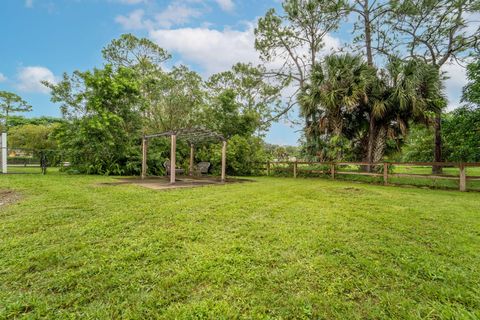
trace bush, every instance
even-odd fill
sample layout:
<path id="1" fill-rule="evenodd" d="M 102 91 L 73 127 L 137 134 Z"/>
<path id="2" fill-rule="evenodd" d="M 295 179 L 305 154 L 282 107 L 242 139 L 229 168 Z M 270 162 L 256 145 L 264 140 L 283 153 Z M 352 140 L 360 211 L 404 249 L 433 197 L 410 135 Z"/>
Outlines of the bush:
<path id="1" fill-rule="evenodd" d="M 261 170 L 256 163 L 260 162 L 264 162 L 268 160 L 268 156 L 265 150 L 263 140 L 258 137 L 245 137 L 236 135 L 228 140 L 227 149 L 227 159 L 226 157 L 227 166 L 226 170 L 228 175 L 246 176 L 259 174 Z M 216 144 L 214 145 L 204 146 L 197 150 L 196 157 L 196 161 L 207 161 L 211 163 L 211 172 L 214 174 L 220 174 L 221 168 L 221 144 Z"/>

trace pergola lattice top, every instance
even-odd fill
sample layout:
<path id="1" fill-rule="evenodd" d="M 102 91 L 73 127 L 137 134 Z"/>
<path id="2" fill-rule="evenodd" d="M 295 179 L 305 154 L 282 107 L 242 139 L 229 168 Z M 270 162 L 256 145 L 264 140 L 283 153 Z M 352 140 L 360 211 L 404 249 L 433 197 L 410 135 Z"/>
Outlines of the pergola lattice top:
<path id="1" fill-rule="evenodd" d="M 205 141 L 212 142 L 217 142 L 226 141 L 226 138 L 222 135 L 218 133 L 202 128 L 183 128 L 181 129 L 173 130 L 155 134 L 145 135 L 144 138 L 147 139 L 158 137 L 168 137 L 174 135 L 179 139 L 186 140 L 189 144 L 194 144 Z"/>

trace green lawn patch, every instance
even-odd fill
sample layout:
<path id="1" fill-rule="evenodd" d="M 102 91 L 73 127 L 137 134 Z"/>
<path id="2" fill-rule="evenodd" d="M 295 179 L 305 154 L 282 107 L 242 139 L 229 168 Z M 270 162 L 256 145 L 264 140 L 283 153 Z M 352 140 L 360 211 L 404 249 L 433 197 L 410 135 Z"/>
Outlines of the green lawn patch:
<path id="1" fill-rule="evenodd" d="M 323 318 L 332 319 L 479 318 L 480 312 L 480 195 L 476 193 L 391 187 L 322 179 L 254 178 L 258 182 L 163 191 L 157 191 L 131 185 L 101 185 L 116 180 L 107 177 L 54 174 L 0 176 L 0 190 L 15 190 L 22 198 L 0 209 L 0 318 L 122 318 L 131 319 L 164 318 L 196 319 L 205 318 Z"/>

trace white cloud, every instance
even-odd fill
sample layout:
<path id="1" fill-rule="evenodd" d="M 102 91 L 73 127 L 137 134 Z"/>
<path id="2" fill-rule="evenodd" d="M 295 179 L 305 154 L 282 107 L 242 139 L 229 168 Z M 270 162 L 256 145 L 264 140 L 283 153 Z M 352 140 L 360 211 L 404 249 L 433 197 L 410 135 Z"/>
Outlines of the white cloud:
<path id="1" fill-rule="evenodd" d="M 24 92 L 39 93 L 48 93 L 49 89 L 40 82 L 45 80 L 54 83 L 56 82 L 56 78 L 51 70 L 45 67 L 39 66 L 28 66 L 20 68 L 17 76 L 18 82 L 16 86 L 19 90 Z"/>
<path id="2" fill-rule="evenodd" d="M 229 29 L 217 30 L 204 27 L 194 28 L 163 29 L 151 30 L 149 34 L 152 39 L 160 46 L 172 52 L 179 54 L 184 61 L 196 64 L 203 68 L 206 75 L 230 69 L 232 65 L 238 62 L 251 62 L 255 64 L 260 62 L 258 54 L 254 47 L 255 37 L 253 24 L 249 24 L 246 30 L 235 30 Z M 336 38 L 328 35 L 325 39 L 325 53 L 332 48 L 340 48 L 340 41 Z M 281 61 L 272 65 L 282 65 Z"/>
<path id="3" fill-rule="evenodd" d="M 145 17 L 145 11 L 141 9 L 134 10 L 129 15 L 125 16 L 121 15 L 116 17 L 115 21 L 123 26 L 126 30 L 162 28 L 170 28 L 174 26 L 186 24 L 194 18 L 198 18 L 202 15 L 202 11 L 196 8 L 187 6 L 179 2 L 173 2 L 167 6 L 164 10 L 153 15 L 149 15 L 149 18 Z"/>
<path id="4" fill-rule="evenodd" d="M 225 11 L 232 11 L 234 8 L 234 4 L 233 0 L 215 0 L 220 7 Z"/>
<path id="5" fill-rule="evenodd" d="M 466 69 L 462 66 L 456 63 L 451 63 L 443 66 L 442 70 L 448 78 L 444 83 L 445 85 L 448 101 L 448 110 L 452 110 L 460 106 L 460 101 L 463 87 L 466 85 L 467 81 L 466 73 Z"/>
<path id="6" fill-rule="evenodd" d="M 4 74 L 0 73 L 0 82 L 3 82 L 7 80 L 7 78 Z"/>
<path id="7" fill-rule="evenodd" d="M 156 25 L 161 27 L 168 28 L 174 25 L 181 25 L 189 22 L 193 18 L 199 17 L 203 14 L 200 10 L 190 7 L 184 5 L 180 3 L 175 2 L 167 6 L 165 10 L 155 15 L 155 19 Z"/>
<path id="8" fill-rule="evenodd" d="M 254 37 L 253 30 L 240 31 L 227 29 L 222 31 L 205 28 L 182 28 L 173 30 L 163 29 L 150 31 L 150 37 L 158 44 L 162 47 L 170 51 L 178 53 L 183 60 L 194 63 L 202 67 L 207 74 L 210 74 L 229 69 L 236 62 L 258 62 L 258 55 L 254 48 Z"/>
<path id="9" fill-rule="evenodd" d="M 25 6 L 28 8 L 33 8 L 33 0 L 25 0 Z"/>
<path id="10" fill-rule="evenodd" d="M 132 12 L 127 16 L 117 16 L 115 19 L 116 22 L 122 25 L 124 29 L 131 30 L 136 30 L 145 28 L 145 24 L 143 20 L 144 15 L 144 11 L 141 9 L 139 9 Z"/>

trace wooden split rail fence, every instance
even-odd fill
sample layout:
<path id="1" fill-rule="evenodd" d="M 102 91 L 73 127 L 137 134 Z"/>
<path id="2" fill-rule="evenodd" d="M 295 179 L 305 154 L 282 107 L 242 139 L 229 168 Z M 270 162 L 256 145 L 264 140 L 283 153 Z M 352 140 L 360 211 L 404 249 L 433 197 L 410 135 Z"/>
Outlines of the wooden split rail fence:
<path id="1" fill-rule="evenodd" d="M 435 179 L 458 180 L 459 191 L 467 191 L 467 181 L 480 181 L 480 176 L 467 176 L 467 167 L 480 167 L 480 163 L 464 163 L 442 162 L 385 162 L 379 163 L 357 162 L 317 162 L 295 161 L 276 161 L 272 162 L 261 163 L 266 167 L 260 168 L 266 171 L 266 175 L 270 175 L 276 171 L 290 172 L 295 179 L 301 172 L 329 175 L 333 180 L 338 175 L 352 175 L 376 177 L 382 177 L 384 185 L 388 185 L 391 178 L 418 178 Z M 392 166 L 415 167 L 430 167 L 453 168 L 458 168 L 458 175 L 452 174 L 432 174 L 410 173 L 403 173 L 388 172 Z M 365 170 L 349 171 L 342 170 L 342 166 L 352 167 L 350 166 L 369 167 L 374 168 L 374 170 Z M 317 170 L 319 169 L 301 169 L 300 165 L 318 166 L 322 166 L 329 169 Z"/>

